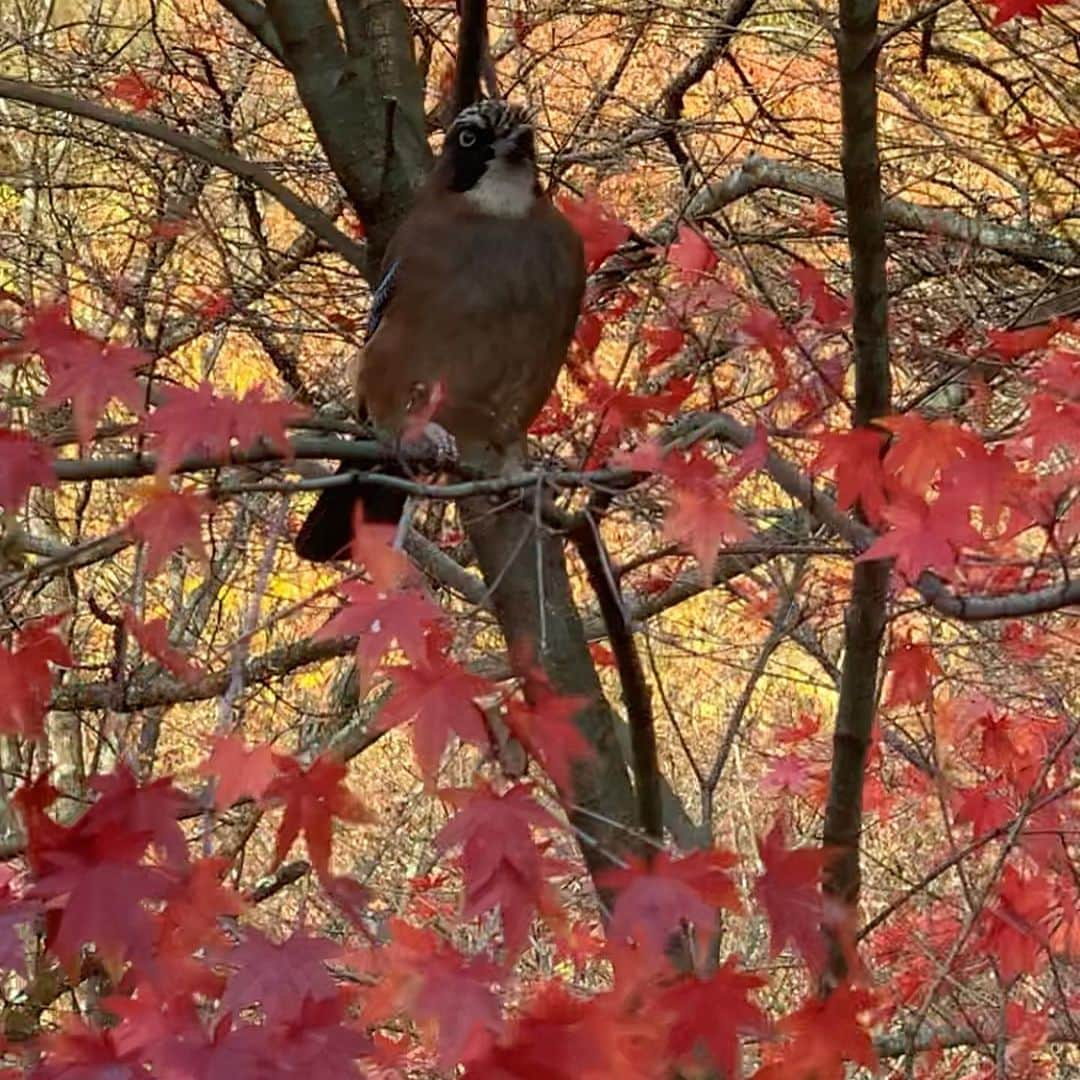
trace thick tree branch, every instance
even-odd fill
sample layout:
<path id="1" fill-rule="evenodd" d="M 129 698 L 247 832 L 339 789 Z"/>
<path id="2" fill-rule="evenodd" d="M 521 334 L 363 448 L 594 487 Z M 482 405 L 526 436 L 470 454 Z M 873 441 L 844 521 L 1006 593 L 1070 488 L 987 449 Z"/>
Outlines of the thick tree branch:
<path id="1" fill-rule="evenodd" d="M 490 64 L 486 0 L 459 0 L 459 27 L 452 94 L 452 116 L 456 115 L 479 98 L 481 93 L 481 76 L 486 66 Z"/>
<path id="2" fill-rule="evenodd" d="M 1080 579 L 1068 579 L 1039 589 L 995 595 L 963 595 L 935 574 L 924 571 L 914 586 L 928 603 L 942 614 L 966 622 L 992 621 L 1052 612 L 1080 602 Z M 452 500 L 485 495 L 503 495 L 543 486 L 559 488 L 625 489 L 643 478 L 623 469 L 601 469 L 589 471 L 551 471 L 437 484 L 373 475 L 370 482 L 398 488 L 420 498 Z M 834 499 L 814 485 L 810 476 L 772 450 L 765 460 L 764 470 L 815 519 L 860 552 L 871 546 L 878 534 L 838 507 Z M 294 459 L 328 459 L 368 465 L 400 457 L 419 466 L 428 463 L 426 457 L 393 451 L 378 442 L 322 436 L 295 435 L 289 440 Z M 55 470 L 61 482 L 145 477 L 156 472 L 156 456 L 148 453 L 55 462 Z M 755 431 L 726 414 L 710 414 L 701 418 L 692 439 L 719 438 L 742 448 L 752 443 Z M 181 463 L 176 471 L 180 474 L 220 469 L 224 466 L 282 462 L 286 460 L 279 452 L 266 448 L 234 454 L 230 462 L 193 456 Z M 329 477 L 277 485 L 290 491 L 320 488 L 348 482 L 348 477 Z M 255 486 L 275 490 L 273 482 Z M 235 490 L 223 484 L 221 490 L 227 494 Z"/>
<path id="3" fill-rule="evenodd" d="M 365 250 L 337 228 L 318 208 L 300 198 L 262 166 L 221 149 L 206 141 L 177 131 L 136 114 L 123 112 L 28 83 L 0 77 L 0 97 L 80 117 L 153 140 L 251 181 L 278 201 L 298 221 L 354 266 L 364 268 L 366 261 Z"/>
<path id="4" fill-rule="evenodd" d="M 957 592 L 937 575 L 927 571 L 920 575 L 914 586 L 928 603 L 944 615 L 966 622 L 977 622 L 1022 617 L 1059 610 L 1080 602 L 1080 579 L 1066 579 L 1054 585 L 1028 591 L 996 595 L 964 595 Z M 767 453 L 764 469 L 780 487 L 799 502 L 814 518 L 851 544 L 857 551 L 864 551 L 876 538 L 876 534 L 864 523 L 839 509 L 834 499 L 816 487 L 810 477 L 774 451 Z M 741 447 L 749 446 L 755 438 L 754 430 L 723 414 L 712 414 L 705 423 L 701 432 L 714 435 Z"/>
<path id="5" fill-rule="evenodd" d="M 280 39 L 263 5 L 253 0 L 218 0 L 219 4 L 228 11 L 280 62 L 287 66 L 283 47 Z"/>
<path id="6" fill-rule="evenodd" d="M 934 235 L 1018 258 L 1070 266 L 1075 264 L 1080 254 L 1074 244 L 1039 230 L 1002 224 L 982 218 L 970 218 L 956 211 L 926 207 L 896 197 L 883 199 L 881 207 L 884 225 L 891 230 Z M 844 182 L 841 177 L 814 171 L 764 157 L 752 156 L 730 175 L 700 191 L 689 205 L 686 216 L 692 219 L 706 217 L 759 190 L 777 190 L 821 200 L 840 209 L 845 209 Z M 665 227 L 673 236 L 676 222 Z"/>
<path id="7" fill-rule="evenodd" d="M 679 142 L 676 127 L 682 118 L 686 94 L 704 79 L 707 74 L 728 52 L 732 41 L 738 29 L 752 11 L 755 0 L 732 0 L 728 9 L 700 51 L 684 66 L 666 86 L 661 96 L 661 110 L 664 122 L 664 130 L 661 136 L 681 170 L 685 179 L 689 179 L 690 158 Z"/>
<path id="8" fill-rule="evenodd" d="M 407 13 L 399 0 L 354 0 L 348 6 L 346 25 L 348 39 L 345 43 L 326 0 L 268 0 L 266 10 L 280 39 L 297 90 L 329 162 L 365 226 L 369 245 L 366 275 L 373 280 L 387 243 L 408 209 L 430 161 L 423 120 L 423 86 L 411 54 Z"/>

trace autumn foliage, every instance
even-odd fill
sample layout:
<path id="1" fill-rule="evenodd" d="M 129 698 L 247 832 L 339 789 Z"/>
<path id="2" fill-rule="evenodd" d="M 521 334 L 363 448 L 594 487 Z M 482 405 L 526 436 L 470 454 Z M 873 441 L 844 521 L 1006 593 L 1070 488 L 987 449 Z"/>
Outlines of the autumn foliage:
<path id="1" fill-rule="evenodd" d="M 1076 202 L 1080 173 L 1076 7 L 1063 0 L 882 6 L 878 36 L 885 293 L 851 254 L 836 57 L 834 11 L 738 2 L 711 18 L 685 4 L 649 14 L 494 5 L 492 39 L 500 80 L 541 110 L 542 157 L 558 203 L 583 238 L 591 282 L 563 378 L 532 430 L 533 473 L 485 480 L 411 458 L 410 516 L 400 530 L 355 519 L 350 557 L 318 569 L 297 562 L 289 538 L 338 463 L 388 459 L 343 401 L 368 302 L 363 245 L 383 243 L 398 153 L 379 163 L 375 187 L 333 133 L 350 111 L 321 100 L 313 42 L 355 52 L 344 92 L 372 76 L 365 35 L 396 34 L 413 70 L 420 125 L 439 135 L 455 16 L 452 5 L 416 5 L 389 30 L 356 4 L 298 39 L 288 14 L 320 4 L 124 4 L 125 29 L 79 11 L 0 14 L 0 320 L 0 755 L 4 796 L 0 906 L 4 1075 L 54 1079 L 464 1076 L 473 1080 L 699 1077 L 835 1080 L 851 1075 L 1045 1079 L 1080 1071 L 1080 878 L 1077 785 L 1080 528 L 1080 318 Z M 532 516 L 528 571 L 555 597 L 541 532 L 569 561 L 568 607 L 544 606 L 526 641 L 513 638 L 455 504 L 478 494 Z M 655 780 L 664 813 L 659 837 L 591 778 L 607 775 L 638 793 Z M 413 106 L 385 86 L 365 98 L 369 130 Z M 887 305 L 886 373 L 870 365 L 876 302 Z M 878 621 L 868 696 L 850 665 Z M 598 551 L 619 619 L 599 599 L 587 551 Z M 891 405 L 855 424 L 873 377 Z M 642 774 L 642 725 L 655 737 L 659 776 Z M 595 693 L 565 690 L 573 665 L 584 664 Z M 887 586 L 863 589 L 866 568 L 885 565 Z M 834 841 L 854 819 L 858 845 Z"/>

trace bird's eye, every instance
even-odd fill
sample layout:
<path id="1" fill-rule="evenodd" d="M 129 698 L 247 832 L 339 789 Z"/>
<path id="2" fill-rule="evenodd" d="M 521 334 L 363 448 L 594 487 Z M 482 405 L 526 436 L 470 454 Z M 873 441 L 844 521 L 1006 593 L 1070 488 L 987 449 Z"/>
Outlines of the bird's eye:
<path id="1" fill-rule="evenodd" d="M 458 140 L 460 146 L 467 148 L 474 146 L 477 140 L 476 134 L 471 130 L 466 128 L 459 133 Z"/>

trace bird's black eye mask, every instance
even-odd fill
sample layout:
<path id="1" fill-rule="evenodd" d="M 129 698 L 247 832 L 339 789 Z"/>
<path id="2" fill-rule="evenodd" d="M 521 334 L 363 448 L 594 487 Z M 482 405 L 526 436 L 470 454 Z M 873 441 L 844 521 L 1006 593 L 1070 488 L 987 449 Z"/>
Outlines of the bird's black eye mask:
<path id="1" fill-rule="evenodd" d="M 450 186 L 453 191 L 465 192 L 473 188 L 481 178 L 489 162 L 494 156 L 493 136 L 490 130 L 483 129 L 470 125 L 464 125 L 452 129 L 448 137 L 446 152 L 450 157 L 452 166 Z"/>

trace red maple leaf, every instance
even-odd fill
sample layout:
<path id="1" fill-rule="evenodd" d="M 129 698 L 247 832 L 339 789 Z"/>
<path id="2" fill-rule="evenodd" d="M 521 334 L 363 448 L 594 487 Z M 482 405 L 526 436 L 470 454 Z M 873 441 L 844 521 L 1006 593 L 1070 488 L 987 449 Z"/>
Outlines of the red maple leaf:
<path id="1" fill-rule="evenodd" d="M 229 860 L 218 857 L 201 859 L 193 862 L 185 878 L 172 894 L 158 917 L 159 950 L 167 950 L 179 953 L 196 953 L 203 949 L 227 947 L 229 939 L 222 929 L 222 919 L 238 918 L 249 907 L 237 891 L 222 884 L 222 879 L 229 867 Z"/>
<path id="2" fill-rule="evenodd" d="M 764 1035 L 769 1027 L 766 1016 L 748 997 L 749 993 L 765 985 L 766 979 L 738 970 L 735 960 L 729 958 L 709 978 L 683 977 L 659 996 L 657 1007 L 669 1016 L 667 1024 L 669 1050 L 676 1062 L 691 1065 L 696 1063 L 698 1049 L 704 1047 L 722 1076 L 731 1077 L 741 1076 L 740 1035 Z"/>
<path id="3" fill-rule="evenodd" d="M 48 907 L 62 907 L 55 934 L 50 938 L 49 947 L 68 971 L 77 971 L 81 952 L 92 942 L 108 968 L 116 972 L 127 960 L 148 971 L 153 967 L 153 931 L 151 917 L 143 902 L 163 900 L 172 889 L 172 881 L 157 868 L 133 864 L 130 857 L 143 843 L 125 843 L 126 838 L 121 838 L 106 847 L 102 842 L 86 850 L 87 859 L 71 853 L 56 854 L 52 869 L 35 883 L 29 895 L 42 899 Z"/>
<path id="4" fill-rule="evenodd" d="M 155 1075 L 183 1077 L 219 1077 L 260 1076 L 274 1073 L 276 1063 L 268 1058 L 269 1050 L 266 1028 L 245 1023 L 234 1028 L 232 1013 L 225 1013 L 207 1033 L 197 1018 L 181 1018 L 187 1023 L 172 1021 L 166 1038 L 154 1038 L 146 1029 L 150 1022 L 144 1013 L 137 1018 L 129 1037 L 145 1043 L 144 1053 Z M 112 1010 L 124 1016 L 124 1007 L 117 1002 Z M 141 1068 L 137 1076 L 146 1075 Z"/>
<path id="5" fill-rule="evenodd" d="M 733 488 L 749 475 L 763 468 L 767 462 L 769 453 L 768 432 L 764 425 L 759 420 L 754 427 L 753 440 L 740 450 L 731 463 L 731 473 L 727 481 L 728 485 Z"/>
<path id="6" fill-rule="evenodd" d="M 949 579 L 955 571 L 960 550 L 965 547 L 980 547 L 982 539 L 971 525 L 967 506 L 953 499 L 941 498 L 929 505 L 920 497 L 900 491 L 883 510 L 883 518 L 890 528 L 886 534 L 875 541 L 856 560 L 863 561 L 896 557 L 895 569 L 907 582 L 914 582 L 925 569 L 934 571 Z"/>
<path id="7" fill-rule="evenodd" d="M 606 258 L 617 250 L 630 236 L 630 229 L 593 195 L 582 200 L 566 197 L 558 199 L 558 206 L 582 238 L 585 248 L 585 260 L 588 271 L 595 270 Z"/>
<path id="8" fill-rule="evenodd" d="M 815 235 L 821 235 L 832 231 L 836 226 L 835 216 L 829 205 L 819 198 L 803 208 L 799 216 L 800 223 L 810 232 Z"/>
<path id="9" fill-rule="evenodd" d="M 1016 507 L 1022 503 L 1029 489 L 1028 482 L 1007 454 L 1006 447 L 1001 444 L 989 450 L 981 444 L 943 468 L 940 487 L 944 496 L 978 507 L 984 533 L 992 534 L 998 531 L 1006 512 L 1010 513 L 1009 530 L 1022 527 L 1026 518 Z"/>
<path id="10" fill-rule="evenodd" d="M 187 549 L 198 561 L 207 562 L 207 556 L 201 535 L 201 518 L 216 509 L 213 501 L 188 489 L 177 491 L 155 488 L 149 494 L 141 507 L 128 522 L 126 528 L 129 535 L 145 544 L 146 572 L 148 577 L 153 578 L 163 566 L 167 558 L 176 550 Z"/>
<path id="11" fill-rule="evenodd" d="M 162 91 L 148 83 L 142 75 L 132 69 L 128 73 L 113 80 L 106 86 L 106 92 L 110 98 L 126 103 L 136 112 L 144 111 L 160 101 L 163 96 Z"/>
<path id="12" fill-rule="evenodd" d="M 492 989 L 503 973 L 494 965 L 482 959 L 466 959 L 431 929 L 414 927 L 397 917 L 390 922 L 390 944 L 370 954 L 376 985 L 365 999 L 363 1018 L 367 1024 L 379 1024 L 403 1011 L 418 1022 L 425 1033 L 437 1032 L 438 1051 L 437 1064 L 447 1072 L 457 1063 L 478 1057 L 491 1045 L 492 1039 L 502 1028 L 499 1004 Z"/>
<path id="13" fill-rule="evenodd" d="M 959 824 L 972 824 L 975 838 L 986 835 L 1003 825 L 1012 818 L 1014 810 L 1007 795 L 1001 790 L 998 780 L 968 788 L 958 788 L 952 793 L 951 804 L 955 820 Z"/>
<path id="14" fill-rule="evenodd" d="M 806 793 L 814 774 L 814 767 L 812 763 L 801 757 L 789 754 L 773 760 L 761 782 L 764 790 L 772 794 L 778 794 L 785 791 L 798 795 Z"/>
<path id="15" fill-rule="evenodd" d="M 1080 352 L 1058 347 L 1050 352 L 1036 370 L 1035 375 L 1037 382 L 1046 389 L 1065 397 L 1072 398 L 1080 397 Z"/>
<path id="16" fill-rule="evenodd" d="M 641 429 L 650 419 L 672 415 L 693 391 L 693 385 L 690 379 L 672 379 L 663 392 L 658 394 L 640 394 L 614 386 L 598 375 L 590 383 L 585 409 L 600 418 L 591 460 L 602 460 L 624 431 Z"/>
<path id="17" fill-rule="evenodd" d="M 633 940 L 640 946 L 657 954 L 663 953 L 672 935 L 689 923 L 693 923 L 704 936 L 712 933 L 718 907 L 737 912 L 742 910 L 737 890 L 727 872 L 739 860 L 735 854 L 717 849 L 700 851 L 678 858 L 661 851 L 649 862 L 633 857 L 628 868 L 607 870 L 601 875 L 600 884 L 617 890 L 618 894 L 609 929 L 609 940 L 621 942 Z"/>
<path id="18" fill-rule="evenodd" d="M 192 662 L 185 653 L 171 645 L 168 636 L 168 626 L 165 619 L 161 618 L 145 622 L 141 621 L 129 604 L 125 606 L 123 618 L 125 628 L 135 639 L 144 652 L 158 661 L 168 670 L 179 677 L 183 682 L 192 683 L 198 681 L 204 674 L 203 670 Z"/>
<path id="19" fill-rule="evenodd" d="M 91 1080 L 96 1077 L 111 1080 L 134 1080 L 142 1072 L 138 1058 L 133 1052 L 120 1050 L 112 1030 L 93 1028 L 77 1014 L 66 1014 L 61 1017 L 59 1030 L 42 1034 L 40 1044 L 47 1066 L 33 1071 L 44 1080 Z"/>
<path id="20" fill-rule="evenodd" d="M 792 335 L 774 312 L 760 305 L 752 305 L 737 331 L 737 335 L 753 347 L 765 350 L 773 364 L 773 386 L 777 393 L 781 393 L 790 386 L 790 374 L 786 351 L 795 345 Z"/>
<path id="21" fill-rule="evenodd" d="M 285 1023 L 270 1028 L 270 1037 L 265 1045 L 265 1063 L 261 1075 L 269 1075 L 273 1072 L 291 1076 L 303 1075 L 310 1080 L 335 1080 L 339 1078 L 358 1076 L 357 1059 L 370 1056 L 373 1047 L 370 1038 L 354 1027 L 348 1017 L 345 1002 L 339 997 L 314 1000 L 309 997 L 304 998 L 295 1018 Z"/>
<path id="22" fill-rule="evenodd" d="M 680 224 L 676 242 L 672 244 L 668 252 L 668 262 L 677 269 L 680 277 L 685 283 L 694 283 L 702 277 L 711 274 L 718 264 L 718 257 L 712 246 L 702 234 L 688 224 Z"/>
<path id="23" fill-rule="evenodd" d="M 1029 399 L 1029 416 L 1020 434 L 1020 438 L 1030 438 L 1032 443 L 1032 455 L 1036 461 L 1046 461 L 1058 447 L 1066 447 L 1073 455 L 1080 454 L 1080 402 L 1060 400 L 1051 394 L 1036 392 Z"/>
<path id="24" fill-rule="evenodd" d="M 835 328 L 844 324 L 850 319 L 851 309 L 850 301 L 840 296 L 829 287 L 820 271 L 809 265 L 795 265 L 790 271 L 790 276 L 797 286 L 801 302 L 810 305 L 812 319 L 826 328 Z"/>
<path id="25" fill-rule="evenodd" d="M 811 472 L 819 472 L 834 468 L 837 488 L 837 502 L 840 509 L 847 510 L 859 505 L 869 522 L 876 524 L 881 521 L 882 512 L 886 502 L 885 481 L 881 460 L 881 453 L 886 437 L 880 432 L 868 427 L 862 427 L 842 432 L 828 432 L 817 437 L 821 448 L 811 464 Z"/>
<path id="26" fill-rule="evenodd" d="M 700 573 L 704 581 L 711 582 L 720 547 L 748 539 L 752 536 L 752 532 L 743 520 L 731 507 L 726 493 L 719 489 L 709 494 L 677 488 L 672 494 L 672 502 L 664 521 L 664 536 L 682 544 L 694 555 L 698 563 Z"/>
<path id="27" fill-rule="evenodd" d="M 268 398 L 263 385 L 256 385 L 246 391 L 241 399 L 236 403 L 234 413 L 234 435 L 237 449 L 242 452 L 251 450 L 261 442 L 279 453 L 287 460 L 292 459 L 292 449 L 288 439 L 287 427 L 310 416 L 310 409 L 292 401 Z"/>
<path id="28" fill-rule="evenodd" d="M 588 380 L 587 365 L 592 359 L 602 339 L 604 323 L 597 313 L 585 310 L 580 316 L 575 329 L 573 342 L 578 351 L 567 368 L 571 376 L 583 386 Z"/>
<path id="29" fill-rule="evenodd" d="M 363 503 L 358 501 L 353 511 L 351 548 L 350 554 L 353 561 L 364 568 L 374 585 L 384 593 L 397 589 L 414 576 L 412 565 L 405 553 L 394 546 L 398 527 L 393 524 L 369 523 L 365 521 Z"/>
<path id="30" fill-rule="evenodd" d="M 904 639 L 898 642 L 890 651 L 887 661 L 887 670 L 891 677 L 890 689 L 885 702 L 887 708 L 908 704 L 922 705 L 930 702 L 932 691 L 932 678 L 942 674 L 942 669 L 937 662 L 929 645 Z"/>
<path id="31" fill-rule="evenodd" d="M 33 332 L 37 350 L 42 357 L 50 382 L 42 398 L 43 405 L 56 406 L 70 399 L 76 433 L 82 447 L 88 445 L 92 439 L 98 422 L 112 400 L 119 400 L 135 413 L 143 412 L 145 392 L 135 374 L 136 370 L 150 364 L 149 357 L 137 349 L 114 344 L 106 344 L 74 328 L 58 331 L 52 315 L 46 320 L 44 316 Z"/>
<path id="32" fill-rule="evenodd" d="M 286 458 L 292 457 L 286 426 L 306 416 L 309 411 L 291 402 L 266 399 L 260 385 L 248 390 L 241 399 L 215 394 L 209 383 L 204 380 L 196 390 L 173 386 L 163 393 L 162 401 L 144 422 L 144 429 L 151 434 L 151 446 L 158 452 L 157 474 L 159 479 L 169 476 L 188 456 L 226 462 L 234 449 L 240 452 L 248 451 L 261 441 Z"/>
<path id="33" fill-rule="evenodd" d="M 217 397 L 208 381 L 203 381 L 195 391 L 178 385 L 163 390 L 161 402 L 144 421 L 144 428 L 151 435 L 150 446 L 158 453 L 157 472 L 159 479 L 167 478 L 187 456 L 202 457 L 218 461 L 228 461 L 234 432 L 235 399 Z"/>
<path id="34" fill-rule="evenodd" d="M 244 798 L 260 799 L 277 775 L 275 756 L 269 745 L 261 743 L 249 748 L 237 734 L 212 737 L 212 750 L 209 758 L 198 766 L 199 775 L 217 777 L 213 803 L 218 810 L 223 810 Z"/>
<path id="35" fill-rule="evenodd" d="M 179 823 L 181 815 L 195 808 L 191 798 L 173 784 L 171 777 L 167 776 L 141 783 L 127 764 L 121 762 L 112 773 L 94 775 L 88 786 L 100 796 L 78 822 L 79 835 L 91 834 L 106 836 L 124 831 L 143 837 L 163 854 L 169 867 L 186 873 L 189 861 L 187 839 Z"/>
<path id="36" fill-rule="evenodd" d="M 55 631 L 57 626 L 65 616 L 59 613 L 25 624 L 16 635 L 10 647 L 0 644 L 0 732 L 38 738 L 43 732 L 43 721 L 49 705 L 53 679 L 51 666 L 71 667 L 73 659 L 67 646 Z"/>
<path id="37" fill-rule="evenodd" d="M 686 335 L 678 326 L 666 325 L 642 327 L 641 338 L 652 347 L 641 363 L 641 371 L 647 372 L 663 363 L 679 352 L 685 343 Z"/>
<path id="38" fill-rule="evenodd" d="M 410 661 L 421 662 L 428 656 L 428 636 L 444 615 L 423 593 L 413 589 L 398 589 L 386 590 L 376 585 L 359 582 L 347 582 L 341 586 L 341 591 L 348 601 L 347 605 L 315 633 L 315 640 L 358 635 L 356 657 L 360 685 L 365 688 L 371 676 L 395 641 Z"/>
<path id="39" fill-rule="evenodd" d="M 871 1037 L 859 1020 L 859 1014 L 868 1010 L 874 1001 L 868 991 L 842 986 L 835 988 L 826 998 L 812 997 L 800 1009 L 778 1021 L 777 1030 L 790 1040 L 778 1053 L 770 1056 L 777 1058 L 754 1074 L 752 1080 L 843 1080 L 847 1074 L 845 1062 L 851 1061 L 870 1069 L 876 1068 L 877 1058 Z"/>
<path id="40" fill-rule="evenodd" d="M 1044 349 L 1061 330 L 1060 324 L 1053 322 L 1047 325 L 1013 330 L 988 330 L 989 351 L 1006 362 L 1015 360 L 1029 352 Z"/>
<path id="41" fill-rule="evenodd" d="M 21 508 L 30 490 L 36 486 L 51 488 L 57 487 L 57 480 L 53 466 L 54 454 L 47 445 L 36 440 L 24 432 L 0 426 L 0 505 L 6 513 L 12 513 Z"/>
<path id="42" fill-rule="evenodd" d="M 436 845 L 442 852 L 461 845 L 465 892 L 462 914 L 468 920 L 498 907 L 502 917 L 504 944 L 509 955 L 517 955 L 525 945 L 529 928 L 538 909 L 554 906 L 545 877 L 542 856 L 531 834 L 534 828 L 558 828 L 557 820 L 534 800 L 529 784 L 519 784 L 499 795 L 486 783 L 475 788 L 440 791 L 441 797 L 459 811 L 437 834 Z"/>
<path id="43" fill-rule="evenodd" d="M 302 932 L 295 933 L 284 942 L 276 943 L 257 930 L 248 927 L 243 940 L 220 958 L 233 971 L 219 1005 L 224 1012 L 237 1013 L 246 1008 L 258 1005 L 269 1019 L 286 1021 L 297 1017 L 305 999 L 316 1001 L 337 999 L 337 986 L 325 963 L 340 956 L 340 947 L 329 939 L 312 937 Z"/>
<path id="44" fill-rule="evenodd" d="M 377 721 L 377 730 L 385 731 L 412 720 L 414 749 L 420 770 L 426 781 L 434 781 L 443 752 L 453 733 L 464 741 L 485 748 L 490 742 L 483 716 L 474 700 L 493 693 L 494 687 L 487 680 L 469 673 L 446 655 L 441 635 L 431 634 L 428 639 L 426 654 L 422 660 L 414 660 L 411 665 L 389 667 L 384 669 L 394 688 L 391 696 L 381 709 Z"/>
<path id="45" fill-rule="evenodd" d="M 527 750 L 542 766 L 562 794 L 569 794 L 572 768 L 575 761 L 587 759 L 595 754 L 595 750 L 574 722 L 574 718 L 589 704 L 588 699 L 578 696 L 561 695 L 553 689 L 542 672 L 532 672 L 526 679 L 524 689 L 526 701 L 512 700 L 507 703 L 504 717 L 508 728 Z"/>
<path id="46" fill-rule="evenodd" d="M 646 985 L 646 979 L 635 979 L 623 974 L 628 965 L 620 960 L 614 991 L 585 1000 L 569 992 L 561 982 L 545 982 L 522 1010 L 509 1036 L 493 1049 L 490 1055 L 465 1072 L 467 1080 L 509 1080 L 510 1076 L 538 1080 L 648 1080 L 665 1074 L 663 1027 L 634 994 L 633 988 Z M 650 973 L 658 974 L 655 964 L 650 964 Z M 620 991 L 621 986 L 631 987 L 628 992 Z"/>
<path id="47" fill-rule="evenodd" d="M 348 771 L 346 765 L 328 754 L 321 755 L 306 769 L 292 756 L 274 754 L 278 774 L 265 790 L 262 801 L 268 803 L 284 801 L 285 811 L 276 837 L 275 856 L 276 863 L 281 863 L 299 834 L 304 835 L 310 860 L 321 877 L 329 876 L 333 819 L 354 823 L 362 823 L 372 820 L 357 798 L 343 782 Z"/>
<path id="48" fill-rule="evenodd" d="M 892 432 L 894 437 L 884 457 L 883 468 L 886 474 L 916 495 L 926 495 L 935 479 L 948 467 L 961 458 L 982 451 L 982 444 L 974 434 L 948 419 L 927 420 L 919 414 L 915 412 L 877 419 L 874 424 Z"/>
<path id="49" fill-rule="evenodd" d="M 204 322 L 211 323 L 215 322 L 229 314 L 233 309 L 234 304 L 232 295 L 226 290 L 202 287 L 195 292 L 195 310 L 199 318 Z"/>
<path id="50" fill-rule="evenodd" d="M 782 744 L 798 744 L 816 736 L 820 730 L 821 724 L 821 717 L 806 711 L 800 713 L 795 724 L 781 728 L 776 731 L 776 740 Z"/>
<path id="51" fill-rule="evenodd" d="M 1002 979 L 1007 983 L 1024 974 L 1034 975 L 1046 965 L 1048 954 L 1048 929 L 1054 906 L 1054 894 L 1047 879 L 1040 874 L 1025 874 L 1007 864 L 998 883 L 996 900 L 980 914 L 980 931 L 977 947 L 995 957 Z"/>
<path id="52" fill-rule="evenodd" d="M 996 9 L 992 25 L 999 26 L 1015 18 L 1027 18 L 1041 24 L 1044 9 L 1069 2 L 1067 0 L 987 0 Z"/>
<path id="53" fill-rule="evenodd" d="M 765 910 L 770 926 L 770 954 L 776 957 L 789 941 L 805 959 L 813 972 L 825 970 L 826 950 L 822 927 L 824 907 L 820 886 L 821 873 L 828 854 L 821 848 L 788 849 L 787 844 L 787 827 L 781 815 L 765 838 L 758 841 L 758 851 L 765 869 L 755 884 L 755 895 Z"/>

